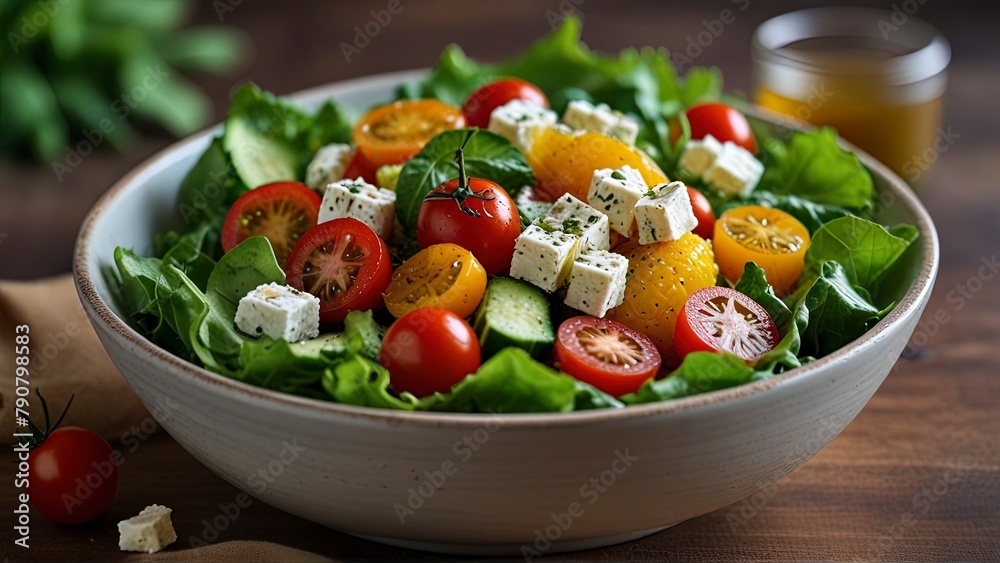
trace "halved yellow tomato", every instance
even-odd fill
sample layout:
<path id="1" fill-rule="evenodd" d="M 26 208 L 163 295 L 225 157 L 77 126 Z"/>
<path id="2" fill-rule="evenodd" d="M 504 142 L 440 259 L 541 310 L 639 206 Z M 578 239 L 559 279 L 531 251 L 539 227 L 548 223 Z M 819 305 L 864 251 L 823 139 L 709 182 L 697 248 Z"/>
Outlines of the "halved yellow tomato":
<path id="1" fill-rule="evenodd" d="M 538 182 L 535 192 L 552 201 L 568 193 L 586 202 L 594 171 L 603 168 L 615 169 L 627 165 L 636 168 L 649 186 L 666 182 L 668 178 L 657 165 L 641 151 L 618 140 L 599 133 L 569 134 L 553 129 L 547 129 L 535 139 L 527 158 L 535 173 Z"/>
<path id="2" fill-rule="evenodd" d="M 418 153 L 432 138 L 443 131 L 465 127 L 466 121 L 460 109 L 442 102 L 429 100 L 402 100 L 376 108 L 362 117 L 354 128 L 353 137 L 359 151 L 374 168 L 384 165 L 401 163 Z"/>
<path id="3" fill-rule="evenodd" d="M 646 245 L 639 245 L 634 242 L 626 243 L 615 250 L 629 258 L 629 269 L 623 304 L 609 312 L 608 317 L 640 332 L 651 338 L 661 355 L 664 365 L 674 367 L 680 362 L 673 345 L 675 324 L 685 302 L 690 294 L 698 290 L 715 285 L 717 272 L 710 243 L 698 236 L 687 233 L 677 240 Z"/>
<path id="4" fill-rule="evenodd" d="M 766 278 L 777 294 L 782 295 L 789 293 L 802 274 L 806 252 L 810 239 L 808 231 L 799 221 L 786 212 L 777 209 L 760 206 L 744 206 L 727 211 L 716 222 L 713 236 L 715 255 L 722 275 L 732 282 L 737 282 L 742 275 L 747 262 L 754 262 L 764 270 Z"/>
<path id="5" fill-rule="evenodd" d="M 407 260 L 394 272 L 384 295 L 385 306 L 397 319 L 413 310 L 424 307 L 434 307 L 448 310 L 464 318 L 470 316 L 479 305 L 486 288 L 487 276 L 483 267 L 469 251 L 455 244 L 446 243 L 429 246 Z"/>

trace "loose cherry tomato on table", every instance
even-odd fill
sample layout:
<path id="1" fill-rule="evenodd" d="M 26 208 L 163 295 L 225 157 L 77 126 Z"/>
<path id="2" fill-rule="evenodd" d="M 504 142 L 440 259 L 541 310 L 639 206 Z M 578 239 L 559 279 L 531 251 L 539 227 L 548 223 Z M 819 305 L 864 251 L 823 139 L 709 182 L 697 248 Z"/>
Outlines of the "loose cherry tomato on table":
<path id="1" fill-rule="evenodd" d="M 545 95 L 539 88 L 528 82 L 514 78 L 505 78 L 484 85 L 480 87 L 470 95 L 463 105 L 462 110 L 470 127 L 488 128 L 490 117 L 494 109 L 516 99 L 524 100 L 545 108 L 549 108 L 549 103 Z"/>
<path id="2" fill-rule="evenodd" d="M 554 355 L 558 368 L 572 376 L 616 397 L 636 391 L 648 379 L 655 376 L 661 365 L 660 355 L 650 339 L 637 331 L 611 320 L 586 316 L 577 316 L 564 321 L 559 327 L 554 350 Z"/>
<path id="3" fill-rule="evenodd" d="M 715 223 L 713 242 L 715 257 L 722 275 L 735 284 L 741 277 L 747 262 L 754 262 L 764 270 L 766 279 L 780 296 L 789 293 L 800 277 L 804 267 L 805 255 L 810 240 L 808 230 L 796 219 L 786 212 L 777 209 L 760 206 L 741 206 L 725 212 Z"/>
<path id="4" fill-rule="evenodd" d="M 403 316 L 390 327 L 384 338 L 380 354 L 380 364 L 389 371 L 391 387 L 398 393 L 407 392 L 422 398 L 435 392 L 447 392 L 454 385 L 479 368 L 481 361 L 481 351 L 477 336 L 467 322 L 453 312 L 442 309 L 429 307 L 416 309 Z"/>
<path id="5" fill-rule="evenodd" d="M 417 223 L 417 241 L 421 248 L 443 243 L 456 244 L 470 251 L 489 275 L 501 275 L 509 270 L 517 238 L 521 232 L 519 215 L 514 203 L 506 191 L 496 183 L 482 178 L 468 178 L 465 172 L 464 159 L 460 148 L 457 158 L 460 174 L 458 178 L 446 182 L 431 191 L 425 198 L 420 208 Z"/>
<path id="6" fill-rule="evenodd" d="M 296 182 L 277 182 L 258 187 L 243 194 L 230 209 L 223 225 L 221 240 L 224 252 L 228 252 L 245 240 L 253 236 L 264 235 L 270 242 L 279 264 L 283 265 L 295 244 L 304 233 L 316 226 L 321 202 L 320 196 L 303 184 Z"/>
<path id="7" fill-rule="evenodd" d="M 487 276 L 482 266 L 471 252 L 455 244 L 445 243 L 427 247 L 404 262 L 395 271 L 385 291 L 385 304 L 390 313 L 399 318 L 418 308 L 429 307 L 446 309 L 464 318 L 469 317 L 478 307 L 486 288 Z"/>
<path id="8" fill-rule="evenodd" d="M 778 330 L 768 313 L 748 296 L 731 288 L 715 286 L 696 291 L 689 297 L 680 313 L 675 330 L 674 343 L 678 355 L 682 358 L 693 351 L 727 351 L 748 362 L 752 362 L 776 346 L 780 339 Z"/>
<path id="9" fill-rule="evenodd" d="M 701 139 L 710 134 L 720 142 L 730 141 L 742 147 L 754 155 L 757 150 L 757 142 L 747 119 L 741 112 L 727 105 L 719 103 L 706 103 L 693 106 L 687 109 L 685 114 L 690 126 L 691 134 L 691 139 Z M 672 143 L 676 143 L 681 134 L 679 124 L 673 122 L 671 128 L 670 138 Z"/>
<path id="10" fill-rule="evenodd" d="M 714 228 L 716 217 L 714 212 L 707 198 L 699 191 L 693 188 L 689 187 L 687 188 L 694 213 L 698 223 L 693 232 L 695 234 L 707 240 L 712 239 L 714 232 Z"/>
<path id="11" fill-rule="evenodd" d="M 337 323 L 342 321 L 350 311 L 376 309 L 382 305 L 382 296 L 392 276 L 391 258 L 385 242 L 368 226 L 354 218 L 341 218 L 322 223 L 304 234 L 292 250 L 286 265 L 287 284 L 298 290 L 313 294 L 320 299 L 320 320 L 325 323 Z"/>
<path id="12" fill-rule="evenodd" d="M 461 111 L 457 108 L 436 100 L 402 100 L 379 107 L 364 115 L 355 126 L 353 136 L 359 153 L 376 169 L 382 165 L 402 163 L 419 152 L 427 142 L 443 131 L 465 127 L 466 121 Z"/>

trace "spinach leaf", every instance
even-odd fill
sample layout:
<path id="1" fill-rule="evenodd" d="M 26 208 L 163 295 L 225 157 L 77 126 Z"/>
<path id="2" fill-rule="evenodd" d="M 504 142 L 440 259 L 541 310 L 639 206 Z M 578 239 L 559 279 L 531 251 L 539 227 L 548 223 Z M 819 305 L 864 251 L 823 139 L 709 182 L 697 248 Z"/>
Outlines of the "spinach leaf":
<path id="1" fill-rule="evenodd" d="M 725 352 L 693 352 L 686 356 L 680 366 L 666 378 L 659 380 L 650 379 L 635 393 L 623 396 L 619 399 L 627 405 L 664 401 L 728 388 L 750 382 L 755 372 L 742 359 Z"/>
<path id="2" fill-rule="evenodd" d="M 773 138 L 765 145 L 762 157 L 765 169 L 758 188 L 780 194 L 790 194 L 821 204 L 853 209 L 862 209 L 870 205 L 874 194 L 874 185 L 870 174 L 855 155 L 840 148 L 836 142 L 836 133 L 831 129 L 826 128 L 813 132 L 795 132 L 786 145 Z"/>
<path id="3" fill-rule="evenodd" d="M 786 304 L 777 297 L 770 284 L 766 280 L 764 270 L 752 262 L 747 262 L 745 266 L 744 272 L 734 289 L 746 295 L 763 307 L 779 329 L 782 335 L 786 334 L 793 319 L 793 313 Z"/>
<path id="4" fill-rule="evenodd" d="M 811 239 L 806 255 L 807 276 L 815 276 L 825 261 L 836 261 L 842 266 L 851 284 L 870 290 L 887 270 L 896 262 L 915 238 L 917 232 L 915 228 L 910 226 L 895 227 L 895 232 L 904 236 L 898 236 L 892 231 L 870 221 L 857 217 L 851 216 L 833 220 L 817 230 Z"/>
<path id="5" fill-rule="evenodd" d="M 822 263 L 818 277 L 805 291 L 800 305 L 808 310 L 808 325 L 802 333 L 802 353 L 818 357 L 826 355 L 848 344 L 862 335 L 888 313 L 892 306 L 881 311 L 877 309 L 856 289 L 843 266 L 833 260 Z"/>
<path id="6" fill-rule="evenodd" d="M 455 160 L 456 153 L 466 140 L 467 135 L 472 132 L 463 152 L 468 176 L 488 179 L 500 185 L 513 197 L 524 185 L 533 185 L 535 181 L 533 173 L 523 154 L 506 139 L 489 131 L 474 129 L 459 129 L 444 132 L 433 138 L 420 152 L 406 163 L 400 173 L 397 188 L 396 214 L 407 235 L 414 239 L 416 222 L 420 207 L 427 193 L 442 183 L 458 177 L 458 165 Z"/>
<path id="7" fill-rule="evenodd" d="M 226 153 L 221 136 L 214 139 L 181 183 L 178 195 L 178 209 L 185 225 L 192 226 L 203 224 L 215 217 L 224 218 L 230 207 L 248 188 L 239 178 Z"/>

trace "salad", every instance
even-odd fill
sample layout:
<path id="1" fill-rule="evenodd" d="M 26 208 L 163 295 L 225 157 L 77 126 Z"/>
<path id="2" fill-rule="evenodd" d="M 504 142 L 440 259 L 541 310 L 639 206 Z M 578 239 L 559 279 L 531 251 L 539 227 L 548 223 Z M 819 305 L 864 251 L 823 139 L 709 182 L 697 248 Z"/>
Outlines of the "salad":
<path id="1" fill-rule="evenodd" d="M 179 186 L 177 209 L 185 228 L 159 233 L 151 258 L 117 247 L 112 279 L 120 306 L 138 329 L 163 348 L 224 376 L 282 392 L 366 407 L 459 412 L 569 412 L 669 400 L 764 379 L 831 353 L 861 336 L 889 312 L 903 291 L 896 269 L 919 233 L 910 225 L 882 226 L 873 220 L 873 178 L 856 156 L 839 148 L 831 129 L 775 137 L 765 125 L 752 123 L 722 92 L 718 70 L 698 67 L 679 77 L 663 49 L 626 50 L 615 56 L 593 53 L 580 43 L 580 22 L 569 17 L 560 28 L 514 59 L 496 65 L 473 61 L 451 45 L 425 80 L 399 85 L 396 99 L 355 116 L 330 99 L 313 114 L 248 84 L 235 93 L 223 128 Z"/>

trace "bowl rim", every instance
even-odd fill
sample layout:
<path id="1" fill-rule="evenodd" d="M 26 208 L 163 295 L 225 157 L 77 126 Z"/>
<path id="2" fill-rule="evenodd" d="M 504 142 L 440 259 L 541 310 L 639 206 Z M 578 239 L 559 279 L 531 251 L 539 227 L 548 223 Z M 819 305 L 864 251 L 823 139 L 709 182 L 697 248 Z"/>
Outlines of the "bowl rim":
<path id="1" fill-rule="evenodd" d="M 558 426 L 578 426 L 662 415 L 698 408 L 717 406 L 810 378 L 821 376 L 825 368 L 878 345 L 903 318 L 918 312 L 928 298 L 939 267 L 939 241 L 932 219 L 909 186 L 897 175 L 872 157 L 841 139 L 840 146 L 855 153 L 874 175 L 884 179 L 895 198 L 913 212 L 923 248 L 923 257 L 916 280 L 892 311 L 864 335 L 829 355 L 805 365 L 763 380 L 721 390 L 673 400 L 635 405 L 624 408 L 577 411 L 566 413 L 457 413 L 396 410 L 350 405 L 298 396 L 255 386 L 214 373 L 174 355 L 154 344 L 114 313 L 97 291 L 89 264 L 91 253 L 91 234 L 111 203 L 129 189 L 138 189 L 134 182 L 146 169 L 184 147 L 221 130 L 221 123 L 175 142 L 140 163 L 119 180 L 98 200 L 82 223 L 74 250 L 73 271 L 80 299 L 93 323 L 99 318 L 116 338 L 131 342 L 142 352 L 147 353 L 168 373 L 180 373 L 196 383 L 221 387 L 247 400 L 269 402 L 276 408 L 307 409 L 314 416 L 337 416 L 377 423 L 474 428 L 482 426 L 486 420 L 501 419 L 505 427 L 525 429 Z M 338 92 L 368 87 L 375 82 L 404 82 L 426 75 L 428 68 L 376 74 L 310 88 L 285 97 L 297 102 L 318 96 L 335 97 Z M 749 104 L 744 108 L 752 117 L 791 129 L 810 129 L 808 125 Z"/>

